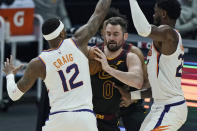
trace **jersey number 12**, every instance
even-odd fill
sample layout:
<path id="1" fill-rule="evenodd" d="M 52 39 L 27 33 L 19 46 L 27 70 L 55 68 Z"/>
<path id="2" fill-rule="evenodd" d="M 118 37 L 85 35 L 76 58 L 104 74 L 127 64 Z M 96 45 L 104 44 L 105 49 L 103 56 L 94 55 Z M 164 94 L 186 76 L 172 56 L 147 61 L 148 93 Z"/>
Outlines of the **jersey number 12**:
<path id="1" fill-rule="evenodd" d="M 69 84 L 71 89 L 74 89 L 75 88 L 83 85 L 83 81 L 75 82 L 74 81 L 77 77 L 79 73 L 79 70 L 77 64 L 75 64 L 75 63 L 71 65 L 66 68 L 66 73 L 70 73 L 70 71 L 74 69 L 75 72 L 74 73 L 69 80 Z M 61 79 L 64 91 L 64 92 L 68 91 L 68 88 L 65 76 L 62 70 L 58 71 L 59 74 Z"/>

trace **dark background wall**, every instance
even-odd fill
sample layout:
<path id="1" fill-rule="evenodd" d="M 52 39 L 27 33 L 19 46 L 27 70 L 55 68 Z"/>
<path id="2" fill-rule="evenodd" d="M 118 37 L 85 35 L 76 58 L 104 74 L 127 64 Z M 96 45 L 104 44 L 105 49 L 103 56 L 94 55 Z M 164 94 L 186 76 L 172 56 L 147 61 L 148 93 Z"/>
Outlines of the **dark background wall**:
<path id="1" fill-rule="evenodd" d="M 86 23 L 90 17 L 93 12 L 97 2 L 99 1 L 97 0 L 65 0 L 65 5 L 67 9 L 68 13 L 69 16 L 73 25 L 80 25 Z M 133 33 L 136 32 L 131 18 L 131 13 L 129 4 L 129 0 L 112 0 L 112 4 L 111 7 L 114 7 L 119 9 L 121 13 L 127 16 L 129 22 L 129 26 L 128 29 L 129 33 Z M 155 0 L 138 0 L 139 4 L 145 15 L 150 23 L 152 23 L 153 19 L 152 16 L 154 12 L 154 6 Z"/>

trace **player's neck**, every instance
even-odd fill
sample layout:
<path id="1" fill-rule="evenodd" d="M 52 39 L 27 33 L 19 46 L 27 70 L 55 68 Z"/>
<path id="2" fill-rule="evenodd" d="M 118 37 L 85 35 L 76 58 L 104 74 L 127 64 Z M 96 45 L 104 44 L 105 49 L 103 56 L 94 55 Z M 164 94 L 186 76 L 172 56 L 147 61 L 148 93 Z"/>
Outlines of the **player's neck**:
<path id="1" fill-rule="evenodd" d="M 64 40 L 54 40 L 56 41 L 51 41 L 49 44 L 51 49 L 55 49 L 59 47 L 59 46 L 62 42 Z"/>
<path id="2" fill-rule="evenodd" d="M 175 28 L 175 25 L 176 21 L 168 19 L 168 20 L 165 21 L 161 24 L 164 25 L 168 25 L 173 28 Z"/>

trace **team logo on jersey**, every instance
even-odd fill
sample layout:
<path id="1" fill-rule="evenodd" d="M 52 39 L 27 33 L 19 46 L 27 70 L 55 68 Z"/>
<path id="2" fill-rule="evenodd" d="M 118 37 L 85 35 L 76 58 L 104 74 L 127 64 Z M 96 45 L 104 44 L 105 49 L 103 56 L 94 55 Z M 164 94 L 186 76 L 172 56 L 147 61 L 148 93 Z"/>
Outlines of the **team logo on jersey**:
<path id="1" fill-rule="evenodd" d="M 103 71 L 100 71 L 98 75 L 99 75 L 99 79 L 107 79 L 112 78 L 112 76 L 106 72 L 102 70 Z M 110 65 L 112 68 L 117 69 L 117 66 L 114 65 Z"/>
<path id="2" fill-rule="evenodd" d="M 119 60 L 116 65 L 119 65 L 125 61 Z"/>

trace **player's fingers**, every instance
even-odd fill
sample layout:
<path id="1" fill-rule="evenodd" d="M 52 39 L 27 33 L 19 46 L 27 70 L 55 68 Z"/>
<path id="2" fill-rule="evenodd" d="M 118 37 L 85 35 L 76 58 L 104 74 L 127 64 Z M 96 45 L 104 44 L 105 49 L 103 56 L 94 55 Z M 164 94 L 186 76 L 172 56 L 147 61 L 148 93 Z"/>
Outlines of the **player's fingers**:
<path id="1" fill-rule="evenodd" d="M 21 65 L 17 67 L 13 72 L 15 74 L 20 70 L 22 69 L 24 65 Z"/>
<path id="2" fill-rule="evenodd" d="M 94 52 L 98 57 L 102 58 L 102 54 L 99 54 L 101 53 L 96 51 Z"/>
<path id="3" fill-rule="evenodd" d="M 14 56 L 10 55 L 10 64 L 13 65 L 13 57 Z"/>
<path id="4" fill-rule="evenodd" d="M 99 52 L 103 52 L 98 48 L 97 47 L 93 49 L 95 49 L 95 51 Z"/>
<path id="5" fill-rule="evenodd" d="M 120 107 L 127 107 L 129 105 L 127 104 L 126 104 L 123 100 L 120 104 Z"/>
<path id="6" fill-rule="evenodd" d="M 4 69 L 7 65 L 7 62 L 4 62 Z"/>
<path id="7" fill-rule="evenodd" d="M 5 67 L 9 66 L 9 60 L 10 59 L 6 58 Z"/>
<path id="8" fill-rule="evenodd" d="M 105 56 L 105 55 L 99 48 L 95 48 L 95 52 L 98 52 L 101 56 Z"/>
<path id="9" fill-rule="evenodd" d="M 93 59 L 95 59 L 96 60 L 100 62 L 101 62 L 101 59 L 97 57 Z"/>
<path id="10" fill-rule="evenodd" d="M 122 89 L 118 86 L 114 85 L 114 87 L 118 89 L 121 95 L 124 95 L 125 93 L 123 89 Z"/>
<path id="11" fill-rule="evenodd" d="M 9 58 L 6 58 L 6 64 L 9 65 Z"/>

